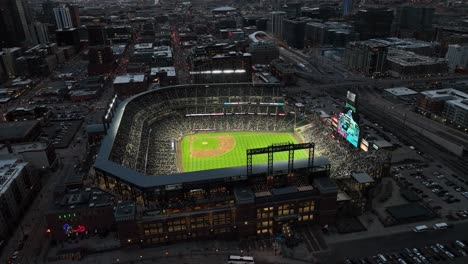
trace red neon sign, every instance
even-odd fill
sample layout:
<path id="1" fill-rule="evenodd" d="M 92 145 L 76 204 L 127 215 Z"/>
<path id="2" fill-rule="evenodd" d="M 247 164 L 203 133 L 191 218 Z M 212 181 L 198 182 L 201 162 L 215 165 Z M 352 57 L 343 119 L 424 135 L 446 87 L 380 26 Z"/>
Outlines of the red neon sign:
<path id="1" fill-rule="evenodd" d="M 77 233 L 81 233 L 86 231 L 86 230 L 85 226 L 81 225 L 79 225 L 78 224 L 77 229 L 73 229 L 73 232 Z"/>

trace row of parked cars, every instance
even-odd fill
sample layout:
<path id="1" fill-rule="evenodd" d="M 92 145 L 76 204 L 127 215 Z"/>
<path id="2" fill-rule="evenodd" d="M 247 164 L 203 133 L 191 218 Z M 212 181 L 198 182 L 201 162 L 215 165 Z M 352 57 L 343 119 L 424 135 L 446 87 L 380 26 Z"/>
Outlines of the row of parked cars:
<path id="1" fill-rule="evenodd" d="M 455 196 L 451 191 L 445 189 L 442 185 L 428 177 L 423 174 L 421 170 L 417 170 L 415 173 L 411 173 L 410 176 L 412 176 L 428 189 L 432 191 L 436 196 L 441 197 L 443 201 L 450 204 L 453 203 L 457 203 L 461 200 Z M 453 182 L 449 180 L 445 180 L 445 185 L 453 188 L 455 192 L 460 192 L 464 191 L 464 187 L 458 186 Z M 439 180 L 443 180 L 446 179 L 445 176 L 437 172 L 433 172 L 434 176 Z M 416 187 L 410 187 L 415 191 L 421 194 L 424 192 Z M 427 195 L 424 196 L 423 194 L 423 198 L 427 197 Z"/>
<path id="2" fill-rule="evenodd" d="M 376 255 L 358 259 L 348 259 L 343 263 L 350 264 L 419 264 L 442 263 L 450 262 L 451 259 L 467 257 L 467 246 L 468 244 L 466 240 L 456 240 L 443 244 L 439 243 L 416 248 L 405 248 L 398 252 L 386 254 L 378 254 Z"/>

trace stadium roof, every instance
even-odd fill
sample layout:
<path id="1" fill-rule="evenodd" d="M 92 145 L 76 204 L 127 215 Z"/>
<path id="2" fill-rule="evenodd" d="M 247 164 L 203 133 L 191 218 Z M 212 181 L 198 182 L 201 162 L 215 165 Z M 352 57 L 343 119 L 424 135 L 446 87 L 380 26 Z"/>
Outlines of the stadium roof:
<path id="1" fill-rule="evenodd" d="M 163 186 L 202 181 L 220 179 L 225 178 L 230 179 L 246 176 L 247 173 L 246 166 L 233 167 L 200 171 L 158 175 L 154 176 L 146 175 L 135 170 L 124 166 L 110 160 L 109 159 L 117 132 L 119 128 L 122 117 L 124 115 L 127 104 L 136 98 L 156 91 L 152 90 L 134 96 L 127 99 L 119 105 L 113 118 L 113 122 L 110 125 L 107 136 L 103 139 L 100 150 L 96 158 L 94 167 L 98 170 L 105 172 L 116 177 L 130 185 L 137 186 L 143 188 L 150 188 L 158 186 Z M 328 158 L 324 157 L 315 157 L 313 167 L 323 167 L 330 164 Z M 253 174 L 267 173 L 267 163 L 263 164 L 254 164 L 252 170 Z M 288 161 L 278 161 L 274 163 L 274 171 L 287 171 Z M 308 159 L 299 159 L 294 161 L 294 169 L 306 168 L 308 165 Z M 160 89 L 171 89 L 171 87 L 163 87 Z"/>

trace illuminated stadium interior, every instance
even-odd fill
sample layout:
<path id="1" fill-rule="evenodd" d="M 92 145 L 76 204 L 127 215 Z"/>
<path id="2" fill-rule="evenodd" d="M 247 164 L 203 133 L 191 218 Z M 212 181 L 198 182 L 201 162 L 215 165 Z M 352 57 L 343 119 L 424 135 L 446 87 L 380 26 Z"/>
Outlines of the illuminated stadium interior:
<path id="1" fill-rule="evenodd" d="M 285 114 L 284 107 L 284 101 L 280 94 L 280 86 L 266 86 L 236 85 L 230 84 L 228 85 L 201 85 L 179 86 L 146 93 L 131 99 L 126 105 L 109 159 L 114 162 L 148 175 L 170 174 L 179 172 L 176 158 L 175 143 L 185 135 L 199 131 L 262 131 L 293 132 L 294 118 Z"/>

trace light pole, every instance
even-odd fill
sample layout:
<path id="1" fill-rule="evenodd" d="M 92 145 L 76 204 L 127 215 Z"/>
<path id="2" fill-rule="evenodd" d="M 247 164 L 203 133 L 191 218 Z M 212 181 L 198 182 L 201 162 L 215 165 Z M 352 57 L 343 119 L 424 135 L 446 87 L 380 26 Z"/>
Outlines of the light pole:
<path id="1" fill-rule="evenodd" d="M 148 157 L 149 147 L 151 136 L 152 128 L 150 128 L 149 131 L 147 145 L 145 157 L 145 161 L 144 172 L 146 175 L 147 165 Z"/>

